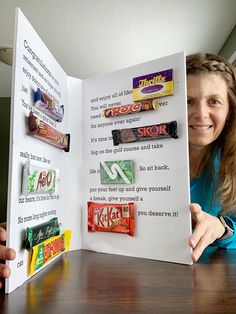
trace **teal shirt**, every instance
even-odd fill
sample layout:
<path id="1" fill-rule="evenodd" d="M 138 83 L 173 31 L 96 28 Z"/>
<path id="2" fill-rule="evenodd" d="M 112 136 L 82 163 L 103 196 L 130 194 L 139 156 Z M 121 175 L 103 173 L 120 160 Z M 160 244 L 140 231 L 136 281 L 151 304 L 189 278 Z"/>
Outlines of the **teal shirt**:
<path id="1" fill-rule="evenodd" d="M 191 203 L 197 203 L 201 206 L 202 210 L 213 216 L 217 216 L 221 209 L 221 203 L 218 201 L 213 199 L 213 193 L 216 189 L 218 177 L 219 168 L 220 160 L 220 156 L 221 155 L 217 154 L 214 160 L 213 170 L 211 176 L 210 176 L 208 171 L 206 171 L 199 177 L 195 178 L 190 181 Z M 212 245 L 223 248 L 232 249 L 236 249 L 236 233 L 235 231 L 233 236 L 225 240 L 219 240 L 215 241 Z M 236 230 L 236 216 L 224 216 L 225 219 L 230 226 L 235 230 Z"/>

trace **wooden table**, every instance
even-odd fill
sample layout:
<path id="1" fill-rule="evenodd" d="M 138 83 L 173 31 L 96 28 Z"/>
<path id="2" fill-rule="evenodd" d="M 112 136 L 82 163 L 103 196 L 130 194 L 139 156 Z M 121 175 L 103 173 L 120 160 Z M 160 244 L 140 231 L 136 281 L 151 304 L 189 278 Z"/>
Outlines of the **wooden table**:
<path id="1" fill-rule="evenodd" d="M 96 313 L 161 313 L 179 313 L 183 314 L 192 313 L 236 313 L 236 251 L 217 250 L 209 247 L 204 253 L 199 262 L 191 266 L 121 256 L 96 253 L 82 250 L 68 253 L 56 261 L 9 295 L 0 294 L 0 313 L 18 314 L 23 313 L 45 314 Z"/>

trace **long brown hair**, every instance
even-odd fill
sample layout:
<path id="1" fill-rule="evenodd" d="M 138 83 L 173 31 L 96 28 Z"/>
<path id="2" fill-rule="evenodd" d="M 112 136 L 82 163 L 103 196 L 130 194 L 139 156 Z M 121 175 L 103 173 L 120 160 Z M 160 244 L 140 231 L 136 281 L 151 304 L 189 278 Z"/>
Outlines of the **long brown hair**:
<path id="1" fill-rule="evenodd" d="M 209 165 L 209 161 L 213 161 L 215 152 L 220 150 L 221 161 L 220 159 L 219 178 L 218 188 L 214 194 L 219 195 L 222 202 L 222 211 L 226 213 L 233 210 L 236 214 L 236 69 L 230 63 L 220 56 L 208 53 L 200 53 L 196 54 L 190 55 L 186 57 L 186 65 L 187 75 L 193 75 L 201 73 L 213 73 L 221 76 L 225 81 L 227 85 L 229 106 L 229 115 L 222 131 L 220 135 L 210 146 L 203 161 L 204 163 L 202 169 L 206 169 Z"/>

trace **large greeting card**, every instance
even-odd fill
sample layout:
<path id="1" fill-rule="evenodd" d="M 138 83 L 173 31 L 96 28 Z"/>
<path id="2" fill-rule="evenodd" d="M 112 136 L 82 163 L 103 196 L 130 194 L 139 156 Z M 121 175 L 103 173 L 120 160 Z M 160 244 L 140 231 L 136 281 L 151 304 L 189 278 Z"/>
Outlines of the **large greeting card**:
<path id="1" fill-rule="evenodd" d="M 86 249 L 99 252 L 132 256 L 187 264 L 191 264 L 191 250 L 187 244 L 191 231 L 191 221 L 189 211 L 189 187 L 185 60 L 184 53 L 179 53 L 98 77 L 84 80 L 70 77 L 65 73 L 19 9 L 16 14 L 16 23 L 12 88 L 10 153 L 9 190 L 7 226 L 9 235 L 7 244 L 16 250 L 16 260 L 9 262 L 12 274 L 6 283 L 6 292 L 9 293 L 68 250 Z"/>

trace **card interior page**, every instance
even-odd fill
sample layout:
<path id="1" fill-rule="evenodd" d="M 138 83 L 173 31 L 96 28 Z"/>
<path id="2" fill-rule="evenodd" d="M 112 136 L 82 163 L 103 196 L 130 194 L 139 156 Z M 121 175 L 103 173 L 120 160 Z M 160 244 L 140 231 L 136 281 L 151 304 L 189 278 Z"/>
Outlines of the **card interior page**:
<path id="1" fill-rule="evenodd" d="M 79 219 L 74 221 L 72 217 L 74 216 L 66 202 L 66 168 L 65 155 L 68 159 L 73 152 L 65 152 L 62 148 L 53 146 L 29 134 L 29 116 L 31 111 L 35 116 L 34 123 L 39 131 L 45 123 L 49 126 L 47 135 L 53 136 L 53 141 L 63 145 L 68 138 L 64 136 L 67 132 L 67 123 L 68 115 L 67 98 L 68 79 L 66 74 L 42 41 L 19 9 L 16 13 L 16 22 L 12 90 L 11 119 L 9 190 L 7 219 L 8 239 L 7 244 L 16 251 L 16 259 L 8 263 L 11 269 L 11 276 L 6 282 L 6 292 L 10 292 L 16 288 L 54 259 L 64 249 L 59 247 L 62 242 L 61 238 L 55 242 L 49 244 L 52 250 L 45 257 L 46 245 L 38 247 L 38 257 L 32 270 L 33 250 L 31 246 L 43 241 L 44 237 L 63 234 L 66 226 L 69 230 L 72 226 L 74 232 L 79 232 Z M 32 229 L 44 223 L 47 225 L 40 228 L 38 233 L 33 233 Z M 81 240 L 77 240 L 73 244 L 73 249 L 81 247 Z M 45 113 L 42 106 L 47 105 L 51 109 Z M 64 135 L 57 141 L 58 130 Z M 35 92 L 39 92 L 36 106 Z M 31 239 L 26 246 L 26 240 Z M 70 216 L 71 226 L 68 220 Z"/>
<path id="2" fill-rule="evenodd" d="M 83 81 L 84 134 L 87 136 L 84 144 L 85 192 L 85 199 L 83 217 L 83 241 L 85 248 L 94 251 L 108 253 L 134 256 L 180 263 L 191 264 L 191 250 L 188 244 L 191 228 L 189 209 L 189 188 L 188 153 L 185 68 L 185 53 L 178 53 L 173 55 L 135 66 L 99 77 Z M 123 114 L 127 106 L 113 112 L 114 116 L 106 110 L 134 103 L 133 97 L 133 78 L 142 78 L 142 83 L 145 88 L 155 80 L 157 86 L 158 82 L 167 70 L 172 70 L 174 91 L 169 95 L 155 98 L 159 109 Z M 135 211 L 135 228 L 133 236 L 126 234 L 111 232 L 118 220 L 112 218 L 119 214 L 114 213 L 116 204 L 126 204 L 130 202 L 134 203 Z M 126 161 L 132 162 L 134 175 L 133 181 L 126 182 L 112 181 L 111 167 L 117 167 Z M 164 124 L 164 129 L 171 121 L 177 121 L 177 138 L 158 138 L 158 129 L 157 125 Z M 114 147 L 112 130 L 129 129 L 128 134 L 132 128 L 131 137 L 124 132 L 119 134 L 125 134 L 123 140 L 127 143 L 119 143 Z M 87 202 L 104 203 L 103 209 L 98 209 L 99 205 L 93 205 L 94 212 L 88 210 Z M 93 225 L 88 233 L 88 222 L 94 213 Z M 104 174 L 108 176 L 110 170 L 110 181 L 104 181 Z M 153 73 L 158 73 L 153 79 L 146 79 Z M 100 233 L 99 228 L 107 231 Z M 136 92 L 135 104 L 138 104 Z M 143 141 L 137 139 L 140 134 Z M 104 169 L 104 162 L 109 169 Z"/>

